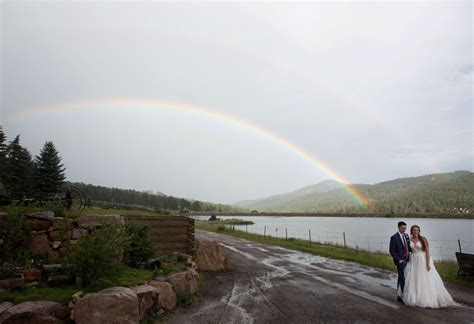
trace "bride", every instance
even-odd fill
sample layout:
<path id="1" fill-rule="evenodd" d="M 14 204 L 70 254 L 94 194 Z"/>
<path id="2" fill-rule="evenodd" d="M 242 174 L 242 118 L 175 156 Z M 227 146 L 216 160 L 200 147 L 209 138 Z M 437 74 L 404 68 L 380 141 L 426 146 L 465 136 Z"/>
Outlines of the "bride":
<path id="1" fill-rule="evenodd" d="M 415 306 L 427 308 L 436 308 L 447 307 L 455 303 L 449 293 L 444 286 L 441 278 L 438 273 L 430 256 L 428 240 L 420 235 L 420 227 L 417 225 L 413 225 L 410 230 L 411 235 L 410 246 L 413 252 L 410 256 L 409 262 L 405 270 L 405 284 L 403 294 L 403 299 L 404 303 L 411 306 Z"/>

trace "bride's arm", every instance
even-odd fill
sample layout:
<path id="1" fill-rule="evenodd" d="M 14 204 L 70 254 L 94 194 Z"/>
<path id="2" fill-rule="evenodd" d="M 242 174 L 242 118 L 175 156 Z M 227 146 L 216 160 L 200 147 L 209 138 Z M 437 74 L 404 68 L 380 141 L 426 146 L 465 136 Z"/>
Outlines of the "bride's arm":
<path id="1" fill-rule="evenodd" d="M 426 252 L 426 267 L 429 272 L 430 270 L 430 253 L 428 241 L 425 236 L 424 238 L 423 236 L 423 239 L 425 243 L 426 249 L 425 254 Z"/>

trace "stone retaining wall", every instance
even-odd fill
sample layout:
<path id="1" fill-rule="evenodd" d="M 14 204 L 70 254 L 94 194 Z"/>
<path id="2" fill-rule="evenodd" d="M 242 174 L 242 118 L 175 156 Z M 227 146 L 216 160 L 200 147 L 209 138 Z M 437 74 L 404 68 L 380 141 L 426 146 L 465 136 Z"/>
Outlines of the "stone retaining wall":
<path id="1" fill-rule="evenodd" d="M 154 242 L 157 248 L 157 253 L 163 255 L 179 252 L 187 254 L 193 254 L 195 246 L 194 243 L 194 220 L 190 218 L 179 216 L 132 216 L 124 217 L 117 215 L 87 215 L 81 216 L 75 220 L 66 219 L 59 217 L 54 217 L 54 212 L 43 212 L 39 213 L 25 214 L 25 226 L 28 231 L 28 246 L 32 254 L 38 256 L 46 258 L 50 264 L 55 262 L 67 252 L 64 247 L 67 243 L 74 244 L 91 230 L 101 227 L 104 223 L 111 223 L 120 225 L 124 225 L 126 221 L 138 221 L 146 223 L 150 226 L 149 238 Z M 0 213 L 0 249 L 3 249 L 4 235 L 6 228 L 6 213 Z"/>

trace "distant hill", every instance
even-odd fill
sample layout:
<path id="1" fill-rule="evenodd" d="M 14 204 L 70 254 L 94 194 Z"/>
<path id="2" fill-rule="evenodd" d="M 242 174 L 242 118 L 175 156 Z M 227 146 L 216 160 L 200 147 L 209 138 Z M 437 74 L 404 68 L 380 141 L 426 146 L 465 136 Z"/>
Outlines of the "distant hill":
<path id="1" fill-rule="evenodd" d="M 425 213 L 434 212 L 453 213 L 458 208 L 469 209 L 472 214 L 474 210 L 474 174 L 469 171 L 457 171 L 450 173 L 434 174 L 417 177 L 403 178 L 387 181 L 372 185 L 364 184 L 357 184 L 353 186 L 368 199 L 376 212 L 391 213 Z M 358 205 L 350 193 L 344 189 L 342 184 L 333 180 L 328 180 L 317 184 L 305 187 L 289 193 L 277 195 L 258 200 L 237 202 L 234 206 L 251 210 L 281 212 L 362 212 L 366 209 Z"/>

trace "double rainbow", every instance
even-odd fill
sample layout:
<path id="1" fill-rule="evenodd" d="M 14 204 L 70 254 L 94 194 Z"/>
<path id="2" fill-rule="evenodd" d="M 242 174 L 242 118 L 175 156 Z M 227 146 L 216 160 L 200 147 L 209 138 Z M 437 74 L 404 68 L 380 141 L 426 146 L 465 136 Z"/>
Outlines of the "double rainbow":
<path id="1" fill-rule="evenodd" d="M 283 147 L 310 163 L 316 167 L 329 177 L 341 183 L 343 187 L 354 199 L 361 206 L 370 210 L 370 205 L 367 199 L 352 185 L 323 161 L 305 149 L 262 126 L 234 115 L 203 107 L 198 106 L 183 102 L 152 99 L 111 98 L 113 99 L 102 99 L 70 102 L 51 105 L 39 108 L 23 110 L 18 113 L 8 116 L 5 121 L 19 119 L 41 114 L 46 113 L 91 109 L 111 107 L 115 109 L 132 107 L 137 108 L 159 109 L 198 115 L 202 116 L 227 124 L 233 125 L 252 132 L 257 135 Z"/>

